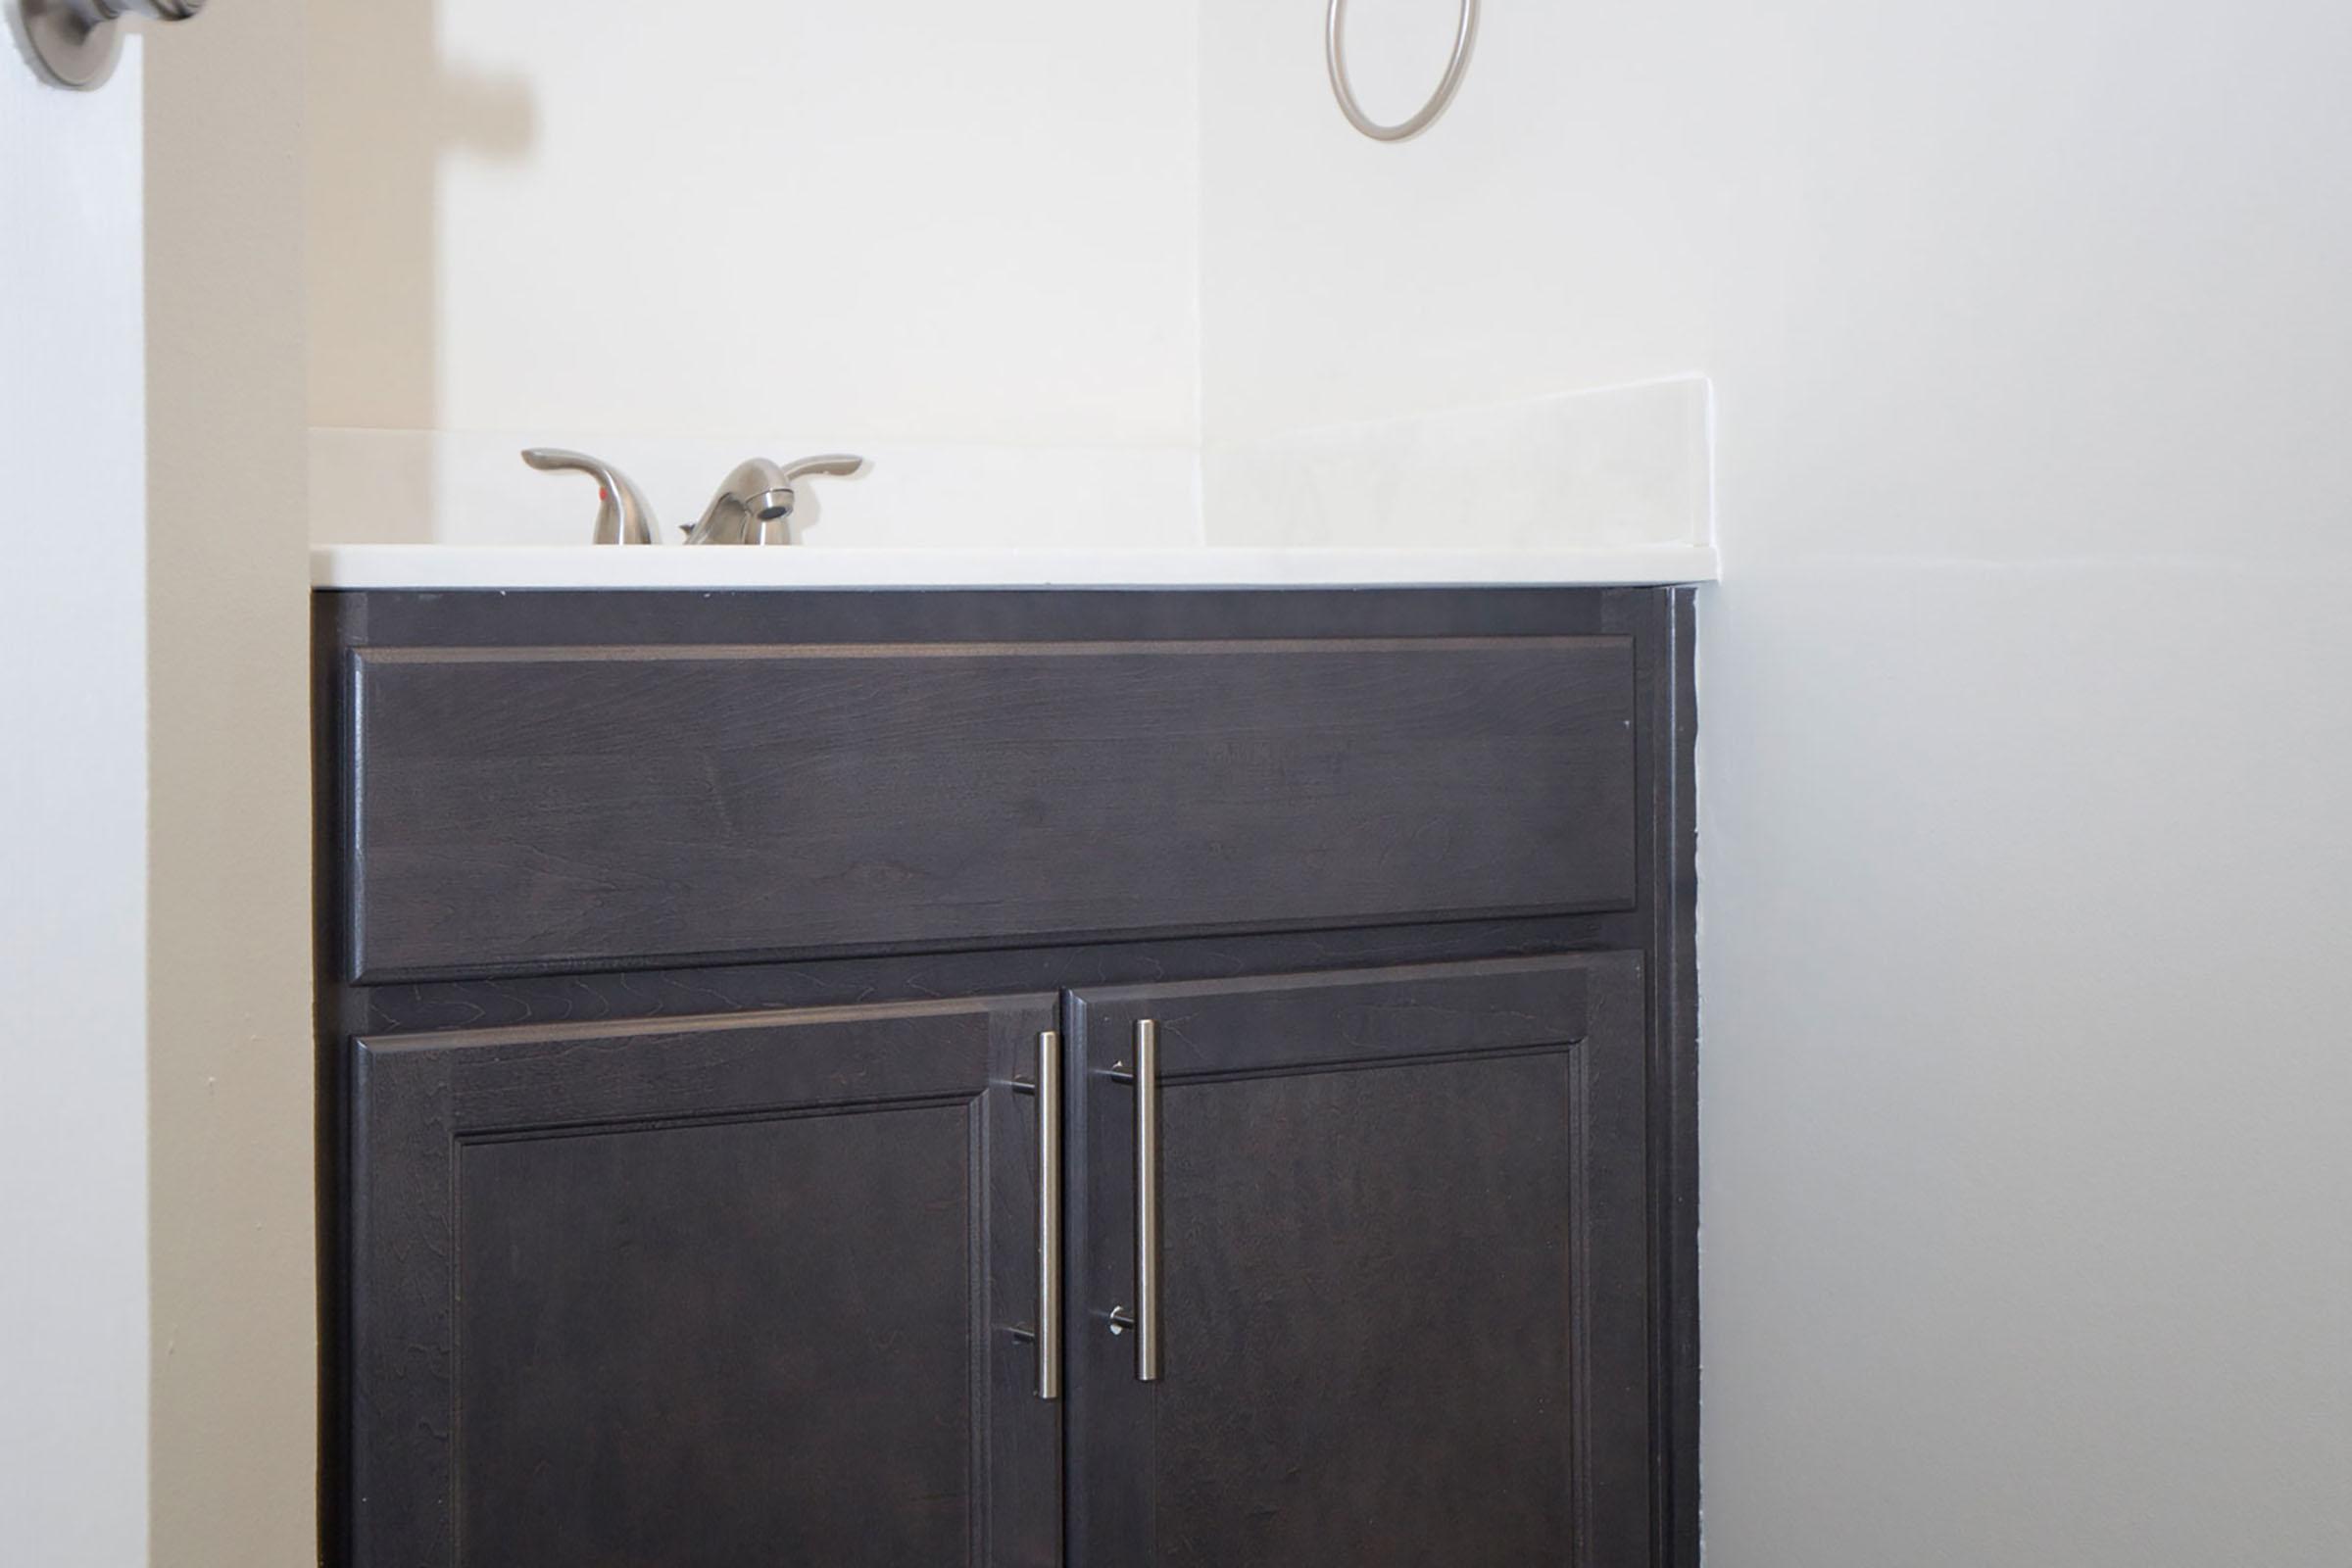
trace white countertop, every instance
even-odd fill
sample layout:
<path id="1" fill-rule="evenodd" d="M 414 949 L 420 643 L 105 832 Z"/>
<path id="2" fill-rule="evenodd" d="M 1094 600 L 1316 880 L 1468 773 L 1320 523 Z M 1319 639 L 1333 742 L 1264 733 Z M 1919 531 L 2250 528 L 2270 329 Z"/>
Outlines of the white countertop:
<path id="1" fill-rule="evenodd" d="M 1553 551 L 1396 549 L 1216 548 L 1128 550 L 916 549 L 784 547 L 334 545 L 314 548 L 312 581 L 321 589 L 538 590 L 1031 587 L 1481 586 L 1648 585 L 1713 581 L 1719 573 L 1714 550 L 1706 546 L 1631 547 Z"/>

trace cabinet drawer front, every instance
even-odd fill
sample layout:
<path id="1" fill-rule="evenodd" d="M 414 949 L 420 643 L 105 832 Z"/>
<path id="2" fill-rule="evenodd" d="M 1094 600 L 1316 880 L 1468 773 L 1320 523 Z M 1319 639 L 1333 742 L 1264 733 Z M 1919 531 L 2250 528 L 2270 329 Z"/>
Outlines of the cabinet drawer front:
<path id="1" fill-rule="evenodd" d="M 1460 916 L 1627 908 L 1637 897 L 1633 641 L 1597 636 L 1267 641 L 575 649 L 365 650 L 355 654 L 351 974 L 367 981 L 1112 937 L 1315 927 Z"/>

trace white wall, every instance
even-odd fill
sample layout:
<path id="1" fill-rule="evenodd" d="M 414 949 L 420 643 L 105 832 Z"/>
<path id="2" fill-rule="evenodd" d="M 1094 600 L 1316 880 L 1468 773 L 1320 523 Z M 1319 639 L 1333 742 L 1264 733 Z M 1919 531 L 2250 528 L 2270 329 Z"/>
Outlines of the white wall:
<path id="1" fill-rule="evenodd" d="M 1382 145 L 1360 136 L 1342 120 L 1325 80 L 1321 5 L 1272 7 L 1246 0 L 1201 0 L 1204 435 L 1217 444 L 1305 428 L 1644 381 L 1712 368 L 1690 357 L 1689 307 L 1711 264 L 1706 209 L 1716 188 L 1739 182 L 1699 119 L 1729 106 L 1707 105 L 1715 7 L 1692 3 L 1599 8 L 1489 0 L 1467 85 L 1437 127 L 1414 142 Z M 1435 87 L 1452 33 L 1458 0 L 1350 0 L 1348 60 L 1367 113 L 1400 120 Z"/>
<path id="2" fill-rule="evenodd" d="M 76 95 L 36 84 L 8 38 L 0 41 L 0 487 L 11 512 L 6 568 L 0 568 L 0 1535 L 8 1560 L 51 1568 L 119 1568 L 146 1561 L 149 1325 L 146 973 L 147 655 L 142 431 L 139 58 L 134 44 L 106 94 Z"/>
<path id="3" fill-rule="evenodd" d="M 1312 9 L 1204 0 L 1206 431 L 1221 439 L 1703 369 L 1717 395 L 1717 508 L 1727 582 L 1702 604 L 1702 936 L 1706 1538 L 1716 1568 L 2256 1563 L 2335 1568 L 2352 1559 L 2352 1074 L 2338 978 L 2352 922 L 2352 11 L 2330 0 L 2264 0 L 2230 8 L 2054 0 L 1935 7 L 1687 0 L 1647 7 L 1489 5 L 1480 56 L 1454 112 L 1421 142 L 1381 148 L 1348 133 L 1324 91 Z M 1361 0 L 1362 54 L 1378 68 L 1381 28 L 1415 29 L 1425 78 L 1441 57 L 1453 0 Z M 1400 76 L 1366 84 L 1378 112 L 1410 96 Z"/>
<path id="4" fill-rule="evenodd" d="M 578 537 L 593 510 L 574 485 L 524 471 L 512 451 L 523 443 L 590 446 L 659 475 L 640 478 L 669 521 L 690 521 L 733 459 L 711 468 L 703 452 L 858 450 L 878 456 L 872 486 L 834 486 L 833 531 L 851 543 L 937 515 L 960 543 L 1036 518 L 1044 530 L 1100 530 L 1122 498 L 1146 543 L 1197 530 L 1197 28 L 1193 1 L 1144 7 L 1059 0 L 988 7 L 934 0 L 782 5 L 752 0 L 678 10 L 592 0 L 551 11 L 539 0 L 312 4 L 311 422 L 318 426 L 321 537 L 430 537 L 421 507 L 507 514 L 500 538 Z M 943 501 L 892 479 L 906 471 L 942 476 Z"/>

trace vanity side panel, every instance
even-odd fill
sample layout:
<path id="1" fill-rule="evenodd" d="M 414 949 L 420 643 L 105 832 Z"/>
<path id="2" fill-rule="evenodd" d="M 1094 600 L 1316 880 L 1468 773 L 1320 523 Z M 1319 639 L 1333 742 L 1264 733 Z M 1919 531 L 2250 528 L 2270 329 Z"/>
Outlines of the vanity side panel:
<path id="1" fill-rule="evenodd" d="M 1634 635 L 1642 649 L 1639 704 L 1642 882 L 1641 945 L 1646 953 L 1649 1024 L 1647 1184 L 1650 1227 L 1653 1561 L 1667 1568 L 1694 1568 L 1700 1560 L 1700 1354 L 1699 1328 L 1698 975 L 1696 951 L 1697 790 L 1696 590 L 1685 586 L 1611 599 L 1608 621 Z"/>

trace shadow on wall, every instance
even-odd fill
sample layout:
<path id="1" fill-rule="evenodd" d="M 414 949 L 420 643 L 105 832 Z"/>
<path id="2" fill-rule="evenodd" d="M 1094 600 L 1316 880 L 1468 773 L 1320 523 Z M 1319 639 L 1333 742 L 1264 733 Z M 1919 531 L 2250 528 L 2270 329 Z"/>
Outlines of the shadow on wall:
<path id="1" fill-rule="evenodd" d="M 445 59 L 434 0 L 378 0 L 369 4 L 312 4 L 309 52 L 311 117 L 307 192 L 309 260 L 308 421 L 313 430 L 424 430 L 436 427 L 440 402 L 441 194 L 442 172 L 452 158 L 516 167 L 528 163 L 540 139 L 539 111 L 528 84 L 517 74 L 484 73 Z M 413 520 L 414 534 L 390 543 L 429 539 L 435 477 L 428 464 L 366 465 L 314 461 L 313 513 L 335 507 L 352 484 L 377 491 L 376 514 Z"/>

